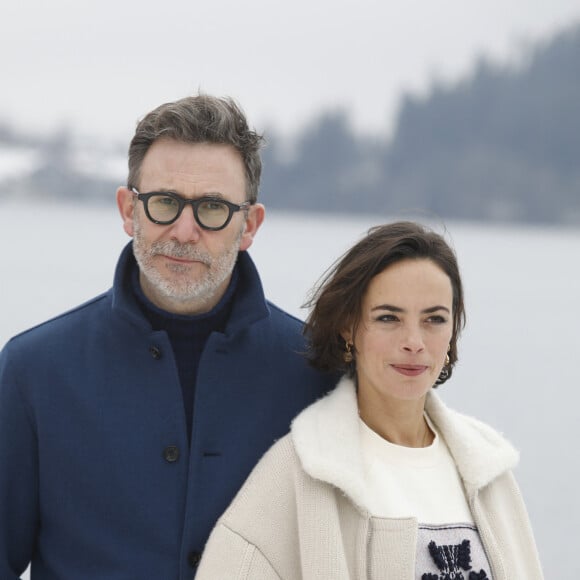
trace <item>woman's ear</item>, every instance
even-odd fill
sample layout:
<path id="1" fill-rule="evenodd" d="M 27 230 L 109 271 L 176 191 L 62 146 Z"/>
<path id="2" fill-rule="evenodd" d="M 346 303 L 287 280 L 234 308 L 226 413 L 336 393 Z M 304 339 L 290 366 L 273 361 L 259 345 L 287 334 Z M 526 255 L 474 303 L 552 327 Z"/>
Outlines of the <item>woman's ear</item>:
<path id="1" fill-rule="evenodd" d="M 353 341 L 353 337 L 352 330 L 348 329 L 345 329 L 340 332 L 341 337 L 344 339 L 345 343 L 346 343 L 350 342 L 352 345 Z"/>
<path id="2" fill-rule="evenodd" d="M 354 346 L 352 338 L 352 331 L 342 331 L 341 336 L 345 342 L 344 346 L 343 359 L 346 364 L 349 365 L 352 363 L 354 356 Z"/>

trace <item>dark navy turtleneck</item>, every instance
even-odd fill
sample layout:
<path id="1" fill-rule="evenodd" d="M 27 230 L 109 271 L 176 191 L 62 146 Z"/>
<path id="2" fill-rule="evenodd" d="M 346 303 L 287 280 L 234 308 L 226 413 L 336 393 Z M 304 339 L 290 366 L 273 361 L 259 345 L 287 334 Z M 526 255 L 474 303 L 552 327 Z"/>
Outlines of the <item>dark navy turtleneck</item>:
<path id="1" fill-rule="evenodd" d="M 180 315 L 163 310 L 154 305 L 143 293 L 139 280 L 139 272 L 137 266 L 132 275 L 132 284 L 134 293 L 143 312 L 152 326 L 153 330 L 163 330 L 167 333 L 171 343 L 179 375 L 187 424 L 188 440 L 191 439 L 194 398 L 198 365 L 207 340 L 212 332 L 224 332 L 230 312 L 238 277 L 237 266 L 234 269 L 230 283 L 224 295 L 215 307 L 207 313 L 196 315 Z"/>

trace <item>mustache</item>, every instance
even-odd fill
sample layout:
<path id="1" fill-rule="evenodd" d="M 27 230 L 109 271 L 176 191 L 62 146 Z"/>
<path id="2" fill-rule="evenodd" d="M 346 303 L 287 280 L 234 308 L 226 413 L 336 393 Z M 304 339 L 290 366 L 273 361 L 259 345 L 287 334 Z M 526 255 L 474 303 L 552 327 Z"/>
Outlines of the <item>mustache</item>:
<path id="1" fill-rule="evenodd" d="M 212 257 L 206 252 L 201 251 L 200 249 L 188 244 L 182 244 L 172 241 L 159 241 L 153 243 L 149 249 L 149 256 L 164 255 L 176 258 L 198 261 L 210 266 L 212 262 Z"/>

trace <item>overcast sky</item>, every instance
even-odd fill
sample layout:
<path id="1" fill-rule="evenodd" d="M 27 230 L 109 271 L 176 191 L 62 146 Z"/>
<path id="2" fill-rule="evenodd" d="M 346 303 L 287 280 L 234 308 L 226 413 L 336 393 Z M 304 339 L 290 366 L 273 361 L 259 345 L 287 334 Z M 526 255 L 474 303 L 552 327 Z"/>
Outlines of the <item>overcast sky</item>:
<path id="1" fill-rule="evenodd" d="M 45 130 L 66 124 L 77 132 L 128 141 L 138 118 L 156 105 L 200 90 L 236 98 L 259 129 L 272 126 L 289 133 L 300 128 L 321 109 L 339 107 L 350 111 L 354 125 L 360 130 L 383 133 L 390 129 L 401 93 L 424 91 L 434 79 L 455 80 L 468 72 L 478 56 L 485 55 L 494 60 L 509 61 L 529 42 L 549 38 L 554 31 L 580 22 L 579 0 L 286 0 L 187 0 L 7 0 L 0 11 L 0 119 L 17 128 Z"/>

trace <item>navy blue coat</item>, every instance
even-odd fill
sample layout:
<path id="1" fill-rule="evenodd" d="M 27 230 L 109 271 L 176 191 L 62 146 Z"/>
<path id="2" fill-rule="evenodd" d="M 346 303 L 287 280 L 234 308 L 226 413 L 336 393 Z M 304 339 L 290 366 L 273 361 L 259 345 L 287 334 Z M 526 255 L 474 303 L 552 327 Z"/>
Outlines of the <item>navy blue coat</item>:
<path id="1" fill-rule="evenodd" d="M 121 255 L 112 289 L 79 307 L 11 339 L 0 355 L 0 579 L 15 580 L 32 561 L 32 580 L 190 580 L 211 529 L 264 451 L 288 430 L 290 421 L 299 411 L 334 386 L 336 377 L 324 376 L 309 368 L 301 354 L 305 348 L 299 321 L 265 300 L 258 274 L 247 252 L 239 253 L 239 282 L 226 332 L 211 334 L 201 357 L 195 395 L 192 438 L 189 448 L 181 388 L 169 340 L 164 331 L 153 331 L 133 298 L 129 274 L 134 260 L 130 243 Z"/>

